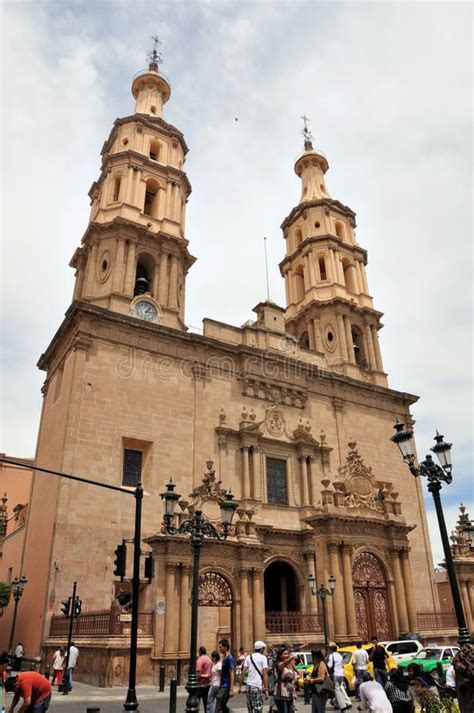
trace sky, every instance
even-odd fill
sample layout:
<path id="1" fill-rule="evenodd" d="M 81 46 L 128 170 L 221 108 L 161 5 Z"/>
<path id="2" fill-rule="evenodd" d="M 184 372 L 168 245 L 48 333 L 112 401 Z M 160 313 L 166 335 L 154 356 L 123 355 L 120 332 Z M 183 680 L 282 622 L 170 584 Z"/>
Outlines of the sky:
<path id="1" fill-rule="evenodd" d="M 300 183 L 293 171 L 294 160 L 302 148 L 301 115 L 307 114 L 316 145 L 326 153 L 331 167 L 325 179 L 331 195 L 357 212 L 357 240 L 369 252 L 368 280 L 375 307 L 385 313 L 380 345 L 391 387 L 421 396 L 413 410 L 419 455 L 429 451 L 436 427 L 453 443 L 454 483 L 442 490 L 448 529 L 453 529 L 461 499 L 474 515 L 472 470 L 472 4 L 461 2 L 400 2 L 230 1 L 136 2 L 5 1 L 2 5 L 2 231 L 1 354 L 2 358 L 0 451 L 25 458 L 34 454 L 41 404 L 40 390 L 44 375 L 35 365 L 58 327 L 72 298 L 73 270 L 67 265 L 88 224 L 90 185 L 99 176 L 100 151 L 116 117 L 132 114 L 131 77 L 144 66 L 151 35 L 157 32 L 162 42 L 163 72 L 171 79 L 172 95 L 163 117 L 183 131 L 190 150 L 185 167 L 193 187 L 186 224 L 191 253 L 199 258 L 187 278 L 186 322 L 198 330 L 205 316 L 238 325 L 253 317 L 252 308 L 266 296 L 263 236 L 267 238 L 271 298 L 284 306 L 284 285 L 277 266 L 285 252 L 280 223 L 299 200 Z M 435 563 L 443 559 L 431 497 L 425 494 Z"/>

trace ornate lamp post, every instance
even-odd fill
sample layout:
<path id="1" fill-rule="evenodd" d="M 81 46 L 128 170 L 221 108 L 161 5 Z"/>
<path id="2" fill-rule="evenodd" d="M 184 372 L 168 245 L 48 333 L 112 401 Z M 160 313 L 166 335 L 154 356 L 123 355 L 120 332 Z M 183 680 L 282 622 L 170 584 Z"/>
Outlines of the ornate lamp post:
<path id="1" fill-rule="evenodd" d="M 320 598 L 322 606 L 323 629 L 324 633 L 325 649 L 327 653 L 329 640 L 328 639 L 327 614 L 326 607 L 326 600 L 328 596 L 333 596 L 335 590 L 336 578 L 331 574 L 328 580 L 329 588 L 322 584 L 317 588 L 316 585 L 316 580 L 313 574 L 310 574 L 308 578 L 311 594 Z"/>
<path id="2" fill-rule="evenodd" d="M 13 652 L 13 644 L 15 632 L 17 616 L 18 605 L 23 593 L 25 586 L 29 580 L 23 575 L 19 578 L 16 576 L 12 582 L 12 592 L 15 603 L 11 630 L 8 648 L 8 652 L 10 657 L 12 656 Z"/>
<path id="3" fill-rule="evenodd" d="M 205 520 L 200 510 L 195 510 L 191 517 L 180 523 L 178 527 L 173 525 L 175 507 L 181 496 L 174 492 L 175 484 L 170 480 L 166 485 L 166 491 L 160 494 L 165 503 L 165 511 L 163 519 L 163 527 L 166 533 L 173 535 L 189 534 L 193 552 L 193 572 L 190 655 L 187 687 L 188 695 L 186 706 L 186 713 L 199 713 L 198 684 L 196 672 L 197 640 L 198 610 L 199 584 L 200 555 L 202 546 L 206 537 L 221 540 L 225 540 L 230 534 L 233 516 L 238 504 L 233 501 L 233 496 L 228 490 L 220 502 L 221 514 L 221 525 L 219 529 L 211 523 Z"/>
<path id="4" fill-rule="evenodd" d="M 428 490 L 432 494 L 436 510 L 449 581 L 453 599 L 458 627 L 458 640 L 460 645 L 469 643 L 470 637 L 467 627 L 453 561 L 440 495 L 442 481 L 449 485 L 452 481 L 451 444 L 443 442 L 444 437 L 437 432 L 434 438 L 436 443 L 430 450 L 436 454 L 440 465 L 435 463 L 431 455 L 426 455 L 424 461 L 415 466 L 413 431 L 405 428 L 404 424 L 397 421 L 394 426 L 396 433 L 390 438 L 399 448 L 403 459 L 415 477 L 422 476 L 428 479 Z"/>

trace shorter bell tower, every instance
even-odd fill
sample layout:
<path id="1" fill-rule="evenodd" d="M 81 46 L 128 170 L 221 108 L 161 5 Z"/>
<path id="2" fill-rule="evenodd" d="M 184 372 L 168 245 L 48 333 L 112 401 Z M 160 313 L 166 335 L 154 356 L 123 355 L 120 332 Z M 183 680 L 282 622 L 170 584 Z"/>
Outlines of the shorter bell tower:
<path id="1" fill-rule="evenodd" d="M 188 242 L 185 237 L 185 207 L 192 188 L 183 169 L 188 148 L 181 132 L 163 119 L 163 109 L 171 94 L 170 82 L 159 70 L 160 56 L 156 44 L 149 54 L 149 67 L 133 77 L 131 91 L 136 103 L 133 115 L 116 120 L 109 136 L 103 145 L 101 171 L 89 192 L 91 203 L 90 222 L 80 245 L 69 264 L 76 269 L 75 299 L 90 302 L 114 311 L 185 330 L 184 313 L 185 277 L 195 258 L 188 252 Z"/>
<path id="2" fill-rule="evenodd" d="M 329 370 L 340 371 L 354 378 L 361 379 L 387 386 L 387 380 L 384 372 L 378 338 L 382 314 L 374 309 L 366 278 L 367 252 L 356 242 L 355 227 L 355 213 L 329 194 L 325 180 L 329 165 L 326 156 L 313 146 L 313 139 L 307 127 L 307 118 L 304 116 L 304 151 L 297 157 L 294 169 L 301 182 L 301 195 L 299 203 L 284 220 L 281 226 L 286 243 L 286 255 L 280 264 L 280 271 L 285 280 L 287 305 L 285 316 L 287 331 L 297 338 L 301 348 L 324 354 Z"/>

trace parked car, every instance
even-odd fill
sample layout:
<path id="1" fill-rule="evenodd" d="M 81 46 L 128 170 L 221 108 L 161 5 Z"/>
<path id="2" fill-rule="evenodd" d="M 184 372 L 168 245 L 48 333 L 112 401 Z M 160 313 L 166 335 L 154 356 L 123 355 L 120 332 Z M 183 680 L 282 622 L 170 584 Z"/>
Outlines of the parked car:
<path id="1" fill-rule="evenodd" d="M 356 646 L 348 646 L 337 649 L 343 655 L 344 675 L 343 685 L 348 693 L 355 691 L 355 684 L 356 684 L 354 667 L 352 662 L 353 654 L 356 650 Z M 304 683 L 304 675 L 311 674 L 313 668 L 311 656 L 310 652 L 301 652 L 305 654 L 309 653 L 309 664 L 306 668 L 297 666 L 295 667 L 303 673 L 297 682 L 298 688 L 303 689 Z M 390 670 L 398 667 L 392 655 L 388 651 L 389 655 L 387 662 L 387 669 Z M 367 651 L 369 656 L 374 645 L 368 644 L 361 647 Z M 373 665 L 370 661 L 369 666 L 369 671 L 373 677 Z"/>
<path id="2" fill-rule="evenodd" d="M 430 674 L 435 678 L 439 679 L 438 664 L 441 664 L 444 674 L 450 664 L 452 659 L 459 651 L 459 647 L 453 646 L 443 647 L 431 646 L 423 649 L 415 655 L 399 663 L 399 668 L 406 671 L 409 665 L 415 663 L 419 664 L 422 669 Z"/>
<path id="3" fill-rule="evenodd" d="M 411 658 L 424 648 L 418 640 L 400 640 L 398 641 L 383 641 L 381 643 L 392 656 L 397 664 L 410 658 Z"/>

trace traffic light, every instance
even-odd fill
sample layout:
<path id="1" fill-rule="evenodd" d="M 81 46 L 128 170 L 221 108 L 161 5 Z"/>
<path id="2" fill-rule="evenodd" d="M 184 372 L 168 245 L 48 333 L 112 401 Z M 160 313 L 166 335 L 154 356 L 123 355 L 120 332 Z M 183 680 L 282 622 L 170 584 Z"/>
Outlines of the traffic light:
<path id="1" fill-rule="evenodd" d="M 73 609 L 73 613 L 76 618 L 81 614 L 82 604 L 82 600 L 78 597 L 75 598 Z"/>
<path id="2" fill-rule="evenodd" d="M 70 616 L 71 604 L 71 597 L 68 597 L 68 599 L 62 600 L 62 603 L 61 610 L 65 617 L 69 617 Z"/>
<path id="3" fill-rule="evenodd" d="M 144 573 L 145 577 L 150 583 L 154 576 L 154 563 L 153 556 L 151 553 L 146 556 L 144 563 Z"/>
<path id="4" fill-rule="evenodd" d="M 122 581 L 125 576 L 126 572 L 126 545 L 124 541 L 121 542 L 123 543 L 118 545 L 114 552 L 115 556 L 114 565 L 115 563 L 114 575 L 121 578 Z"/>

